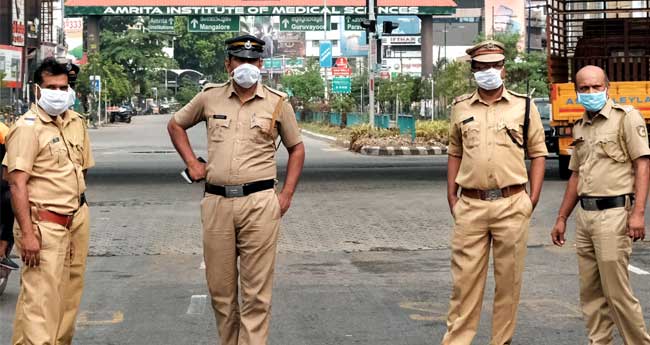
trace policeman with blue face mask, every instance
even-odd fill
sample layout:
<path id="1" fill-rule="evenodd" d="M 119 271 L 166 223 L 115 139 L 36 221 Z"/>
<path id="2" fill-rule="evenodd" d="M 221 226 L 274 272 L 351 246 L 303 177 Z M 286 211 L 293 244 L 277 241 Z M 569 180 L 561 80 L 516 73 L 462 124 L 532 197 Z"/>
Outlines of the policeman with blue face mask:
<path id="1" fill-rule="evenodd" d="M 558 216 L 551 235 L 553 243 L 559 247 L 565 244 L 566 220 L 579 201 L 580 205 L 576 215 L 576 233 L 575 238 L 580 278 L 580 296 L 583 313 L 586 320 L 590 344 L 608 345 L 613 343 L 612 333 L 615 324 L 626 344 L 649 345 L 650 341 L 640 304 L 633 294 L 628 277 L 628 265 L 633 242 L 645 238 L 645 223 L 644 218 L 649 179 L 649 150 L 646 124 L 639 111 L 630 106 L 621 106 L 609 99 L 607 93 L 609 83 L 605 72 L 597 66 L 586 66 L 576 74 L 576 90 L 579 102 L 586 110 L 583 117 L 575 123 L 573 149 L 569 167 L 572 171 Z"/>

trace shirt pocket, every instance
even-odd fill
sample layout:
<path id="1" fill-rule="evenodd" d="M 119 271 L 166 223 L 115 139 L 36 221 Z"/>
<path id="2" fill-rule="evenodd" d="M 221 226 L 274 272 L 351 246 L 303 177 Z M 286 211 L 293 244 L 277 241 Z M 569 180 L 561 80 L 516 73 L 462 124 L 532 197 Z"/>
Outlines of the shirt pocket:
<path id="1" fill-rule="evenodd" d="M 503 146 L 515 146 L 518 148 L 523 148 L 523 125 L 516 123 L 505 123 L 500 125 L 497 131 L 497 144 Z"/>
<path id="2" fill-rule="evenodd" d="M 478 122 L 474 121 L 463 125 L 461 129 L 462 133 L 462 137 L 463 143 L 465 148 L 469 149 L 474 148 L 478 146 L 480 142 L 480 126 Z"/>
<path id="3" fill-rule="evenodd" d="M 227 130 L 229 129 L 231 119 L 225 118 L 227 119 L 213 119 L 215 118 L 209 120 L 209 137 L 212 142 L 223 142 L 225 139 Z"/>
<path id="4" fill-rule="evenodd" d="M 618 133 L 611 133 L 605 134 L 599 136 L 596 142 L 600 152 L 599 152 L 602 157 L 608 157 L 612 159 L 617 162 L 622 163 L 626 162 L 627 158 L 623 150 L 620 145 Z"/>
<path id="5" fill-rule="evenodd" d="M 272 123 L 272 115 L 264 113 L 256 113 L 251 116 L 250 127 L 251 131 L 250 133 L 252 141 L 259 144 L 267 144 L 274 141 L 275 128 L 271 129 Z"/>
<path id="6" fill-rule="evenodd" d="M 55 142 L 50 142 L 48 145 L 52 161 L 57 162 L 60 167 L 66 166 L 67 156 L 67 152 L 66 145 L 60 140 L 59 140 Z"/>
<path id="7" fill-rule="evenodd" d="M 84 143 L 79 141 L 74 139 L 67 139 L 67 142 L 69 147 L 71 151 L 71 157 L 74 164 L 78 166 L 83 166 L 84 162 L 83 158 L 83 154 L 84 150 L 83 144 Z"/>

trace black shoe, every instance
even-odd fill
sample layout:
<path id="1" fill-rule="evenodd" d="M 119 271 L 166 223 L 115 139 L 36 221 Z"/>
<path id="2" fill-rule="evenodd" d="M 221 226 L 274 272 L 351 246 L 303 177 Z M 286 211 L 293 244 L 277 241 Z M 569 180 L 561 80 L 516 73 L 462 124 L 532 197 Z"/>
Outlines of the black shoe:
<path id="1" fill-rule="evenodd" d="M 8 257 L 5 257 L 0 260 L 0 266 L 7 269 L 12 270 L 17 270 L 20 268 L 18 264 L 17 264 L 12 260 Z"/>

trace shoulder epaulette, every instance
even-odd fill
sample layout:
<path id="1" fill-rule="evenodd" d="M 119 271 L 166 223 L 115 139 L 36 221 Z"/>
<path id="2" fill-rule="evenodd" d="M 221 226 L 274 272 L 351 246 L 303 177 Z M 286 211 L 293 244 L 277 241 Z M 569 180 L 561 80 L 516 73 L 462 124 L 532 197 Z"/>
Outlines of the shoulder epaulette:
<path id="1" fill-rule="evenodd" d="M 204 85 L 202 91 L 206 91 L 213 88 L 218 88 L 227 86 L 229 83 L 230 82 L 227 82 L 223 83 L 208 83 Z"/>
<path id="2" fill-rule="evenodd" d="M 469 93 L 471 94 L 466 94 L 459 96 L 454 99 L 453 104 L 457 104 L 458 103 L 466 100 L 471 98 L 473 95 L 473 93 Z"/>
<path id="3" fill-rule="evenodd" d="M 520 93 L 510 90 L 506 90 L 510 93 L 515 96 L 523 98 L 527 98 L 528 96 L 528 95 L 524 93 Z"/>
<path id="4" fill-rule="evenodd" d="M 626 113 L 629 113 L 635 110 L 637 110 L 631 105 L 623 105 L 616 103 L 615 102 L 612 106 L 612 108 L 614 108 L 622 110 Z"/>
<path id="5" fill-rule="evenodd" d="M 25 125 L 30 126 L 34 125 L 34 124 L 37 119 L 37 115 L 30 111 L 26 113 L 19 118 L 19 122 L 22 120 L 23 123 L 25 123 Z"/>
<path id="6" fill-rule="evenodd" d="M 264 89 L 265 88 L 269 91 L 281 97 L 287 97 L 287 94 L 280 91 L 272 88 L 266 85 L 264 85 Z"/>

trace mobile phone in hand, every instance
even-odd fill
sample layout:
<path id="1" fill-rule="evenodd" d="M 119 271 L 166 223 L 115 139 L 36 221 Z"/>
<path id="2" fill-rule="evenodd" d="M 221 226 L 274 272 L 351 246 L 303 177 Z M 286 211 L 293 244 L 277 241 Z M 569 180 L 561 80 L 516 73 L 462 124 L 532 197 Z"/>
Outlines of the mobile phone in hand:
<path id="1" fill-rule="evenodd" d="M 191 184 L 195 182 L 200 182 L 198 181 L 192 180 L 191 176 L 190 178 L 189 169 L 187 168 L 180 173 L 180 174 L 183 178 L 188 184 Z M 198 159 L 197 160 L 202 163 L 207 163 L 202 157 L 198 157 Z"/>

